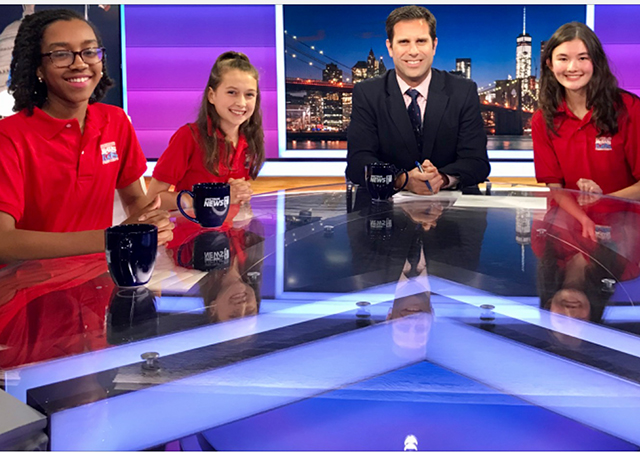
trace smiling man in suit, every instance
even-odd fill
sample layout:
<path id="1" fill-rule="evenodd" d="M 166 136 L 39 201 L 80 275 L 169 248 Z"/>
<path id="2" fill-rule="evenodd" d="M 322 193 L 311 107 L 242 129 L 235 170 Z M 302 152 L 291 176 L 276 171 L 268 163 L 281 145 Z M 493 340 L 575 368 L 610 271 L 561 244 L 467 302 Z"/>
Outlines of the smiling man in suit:
<path id="1" fill-rule="evenodd" d="M 472 81 L 431 67 L 438 43 L 436 35 L 436 19 L 426 8 L 418 6 L 403 6 L 392 11 L 386 20 L 387 48 L 396 68 L 381 76 L 354 85 L 352 114 L 348 132 L 347 177 L 356 184 L 364 185 L 364 166 L 370 162 L 383 161 L 409 171 L 409 179 L 406 189 L 418 194 L 434 194 L 445 188 L 454 189 L 474 186 L 485 180 L 490 171 L 486 148 L 487 140 L 484 130 L 476 84 Z M 404 178 L 398 178 L 398 187 L 404 182 Z M 417 168 L 416 161 L 422 166 L 422 172 Z"/>

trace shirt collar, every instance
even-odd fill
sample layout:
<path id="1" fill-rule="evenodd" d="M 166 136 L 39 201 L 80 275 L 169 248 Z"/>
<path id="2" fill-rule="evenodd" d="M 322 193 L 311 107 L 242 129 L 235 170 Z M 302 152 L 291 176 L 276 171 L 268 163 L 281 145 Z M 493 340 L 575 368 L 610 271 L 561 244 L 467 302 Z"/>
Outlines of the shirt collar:
<path id="1" fill-rule="evenodd" d="M 417 90 L 420 94 L 420 95 L 426 99 L 428 98 L 429 86 L 431 81 L 432 75 L 432 71 L 429 69 L 429 73 L 423 82 L 420 83 L 417 87 L 413 88 Z M 404 95 L 412 87 L 407 84 L 398 74 L 396 70 L 396 78 L 401 91 Z"/>
<path id="2" fill-rule="evenodd" d="M 230 142 L 232 149 L 236 150 L 237 151 L 241 151 L 247 147 L 248 147 L 248 145 L 245 137 L 244 134 L 240 133 L 239 134 L 237 146 L 233 147 L 233 143 Z M 218 128 L 216 131 L 216 134 L 221 143 L 223 143 L 227 140 L 223 132 Z"/>
<path id="3" fill-rule="evenodd" d="M 32 129 L 35 130 L 47 140 L 51 140 L 70 124 L 79 126 L 77 119 L 59 119 L 51 116 L 38 107 L 34 108 L 33 116 L 29 119 L 32 124 Z M 100 130 L 109 122 L 106 114 L 92 105 L 88 105 L 85 122 L 85 131 L 92 129 Z"/>
<path id="4" fill-rule="evenodd" d="M 565 98 L 562 102 L 557 108 L 556 113 L 563 114 L 573 119 L 581 121 L 585 123 L 589 122 L 592 117 L 592 109 L 590 109 L 582 120 L 581 120 L 568 108 Z"/>

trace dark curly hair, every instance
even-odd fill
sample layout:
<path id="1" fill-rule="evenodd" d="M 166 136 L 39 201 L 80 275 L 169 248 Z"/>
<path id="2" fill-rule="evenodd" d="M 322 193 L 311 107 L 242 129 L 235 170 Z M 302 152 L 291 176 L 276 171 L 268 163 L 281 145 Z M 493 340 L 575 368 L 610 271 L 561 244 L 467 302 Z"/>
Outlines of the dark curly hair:
<path id="1" fill-rule="evenodd" d="M 593 75 L 586 88 L 587 109 L 593 108 L 592 118 L 599 131 L 599 135 L 608 134 L 615 135 L 618 131 L 618 116 L 627 113 L 621 95 L 622 90 L 618 87 L 617 79 L 612 73 L 601 43 L 596 34 L 585 24 L 578 22 L 571 22 L 561 26 L 546 43 L 541 59 L 542 71 L 540 81 L 539 105 L 548 129 L 557 135 L 556 125 L 554 123 L 554 118 L 559 106 L 563 101 L 565 92 L 563 87 L 556 79 L 547 63 L 552 61 L 553 52 L 559 45 L 579 38 L 585 45 L 593 66 Z"/>
<path id="2" fill-rule="evenodd" d="M 78 19 L 86 22 L 92 29 L 101 48 L 102 41 L 96 27 L 75 11 L 63 9 L 52 9 L 39 11 L 24 18 L 19 28 L 15 41 L 10 69 L 10 83 L 8 91 L 15 99 L 13 110 L 17 112 L 26 109 L 28 116 L 32 115 L 35 107 L 42 108 L 47 98 L 48 93 L 46 84 L 38 80 L 36 72 L 42 63 L 41 48 L 42 39 L 45 29 L 51 24 L 60 20 L 69 21 Z M 100 101 L 114 82 L 107 74 L 106 57 L 103 61 L 103 74 L 89 101 L 91 103 Z"/>
<path id="3" fill-rule="evenodd" d="M 248 57 L 243 53 L 232 51 L 226 51 L 218 57 L 211 70 L 208 82 L 204 91 L 196 124 L 201 138 L 199 142 L 205 153 L 205 166 L 213 175 L 218 175 L 218 166 L 221 159 L 225 168 L 230 168 L 231 149 L 229 143 L 226 143 L 226 156 L 220 155 L 217 135 L 215 131 L 220 128 L 220 118 L 214 106 L 208 101 L 208 92 L 210 87 L 214 92 L 221 83 L 224 73 L 233 69 L 237 69 L 247 73 L 259 83 L 259 74 L 257 70 L 250 62 Z M 264 140 L 264 134 L 262 126 L 261 99 L 261 93 L 258 85 L 254 112 L 249 119 L 241 124 L 239 132 L 244 135 L 248 145 L 249 173 L 252 179 L 256 178 L 265 159 Z"/>

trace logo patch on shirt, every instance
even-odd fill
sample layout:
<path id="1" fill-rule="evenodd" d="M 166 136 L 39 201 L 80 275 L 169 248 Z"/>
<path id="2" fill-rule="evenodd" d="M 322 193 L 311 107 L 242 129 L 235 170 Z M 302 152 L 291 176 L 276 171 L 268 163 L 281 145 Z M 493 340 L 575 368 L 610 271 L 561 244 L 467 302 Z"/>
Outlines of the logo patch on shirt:
<path id="1" fill-rule="evenodd" d="M 118 156 L 115 142 L 108 142 L 110 143 L 101 144 L 102 164 L 106 164 L 120 160 Z"/>
<path id="2" fill-rule="evenodd" d="M 611 141 L 611 137 L 596 137 L 595 148 L 596 151 L 611 151 L 612 149 Z"/>

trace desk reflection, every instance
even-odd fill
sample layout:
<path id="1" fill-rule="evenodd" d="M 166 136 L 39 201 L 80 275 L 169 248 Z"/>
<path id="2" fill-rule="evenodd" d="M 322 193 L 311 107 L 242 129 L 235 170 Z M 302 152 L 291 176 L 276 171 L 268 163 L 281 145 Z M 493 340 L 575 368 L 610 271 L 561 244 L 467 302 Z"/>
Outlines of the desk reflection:
<path id="1" fill-rule="evenodd" d="M 599 323 L 603 322 L 603 313 L 619 282 L 635 279 L 640 275 L 640 233 L 638 228 L 640 213 L 637 206 L 623 203 L 615 199 L 600 198 L 597 202 L 582 206 L 583 211 L 596 226 L 596 240 L 582 236 L 583 225 L 573 214 L 552 202 L 542 221 L 534 221 L 532 247 L 539 259 L 537 282 L 541 307 L 554 313 L 572 318 Z"/>
<path id="2" fill-rule="evenodd" d="M 177 237 L 167 247 L 176 265 L 206 271 L 204 275 L 197 283 L 199 294 L 202 298 L 210 322 L 219 322 L 258 314 L 261 300 L 262 265 L 264 260 L 264 228 L 261 222 L 255 219 L 245 222 L 242 228 L 230 226 L 233 223 L 224 223 L 229 226 L 213 230 L 198 228 L 194 229 L 189 223 L 179 219 L 175 229 Z"/>

